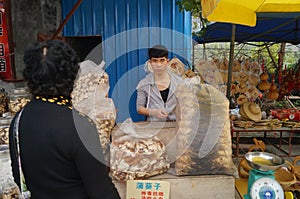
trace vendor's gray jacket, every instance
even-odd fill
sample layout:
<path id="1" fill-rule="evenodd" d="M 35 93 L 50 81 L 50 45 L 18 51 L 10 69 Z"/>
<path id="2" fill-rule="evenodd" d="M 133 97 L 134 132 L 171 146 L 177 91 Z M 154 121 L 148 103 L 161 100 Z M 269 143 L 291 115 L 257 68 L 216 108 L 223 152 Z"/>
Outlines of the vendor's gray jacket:
<path id="1" fill-rule="evenodd" d="M 170 75 L 170 84 L 168 97 L 166 102 L 165 104 L 158 89 L 156 85 L 155 86 L 154 74 L 152 73 L 147 74 L 145 78 L 140 81 L 136 88 L 137 90 L 137 100 L 136 104 L 138 110 L 139 107 L 144 107 L 150 109 L 163 109 L 169 113 L 167 120 L 176 120 L 175 109 L 177 101 L 176 102 L 175 90 L 178 84 L 182 81 L 181 77 L 178 76 L 170 72 L 167 73 Z M 162 121 L 162 119 L 154 117 L 148 117 L 147 120 L 156 121 Z"/>

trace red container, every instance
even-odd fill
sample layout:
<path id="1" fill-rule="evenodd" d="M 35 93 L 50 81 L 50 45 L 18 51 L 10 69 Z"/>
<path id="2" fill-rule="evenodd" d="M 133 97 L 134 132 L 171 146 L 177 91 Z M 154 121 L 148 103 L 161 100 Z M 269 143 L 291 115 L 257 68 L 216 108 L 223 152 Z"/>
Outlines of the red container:
<path id="1" fill-rule="evenodd" d="M 281 120 L 283 119 L 287 119 L 295 121 L 300 121 L 300 110 L 298 109 L 273 109 L 275 110 L 271 110 L 271 115 L 276 118 Z"/>

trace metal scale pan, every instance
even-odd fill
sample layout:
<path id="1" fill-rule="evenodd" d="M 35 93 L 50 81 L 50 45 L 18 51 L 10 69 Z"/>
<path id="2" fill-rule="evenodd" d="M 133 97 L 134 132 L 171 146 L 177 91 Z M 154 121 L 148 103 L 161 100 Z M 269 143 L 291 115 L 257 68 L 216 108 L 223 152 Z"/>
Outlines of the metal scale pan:
<path id="1" fill-rule="evenodd" d="M 276 155 L 270 153 L 264 152 L 249 152 L 245 154 L 245 159 L 246 159 L 248 164 L 254 169 L 261 171 L 274 171 L 284 165 L 285 161 L 284 159 Z"/>

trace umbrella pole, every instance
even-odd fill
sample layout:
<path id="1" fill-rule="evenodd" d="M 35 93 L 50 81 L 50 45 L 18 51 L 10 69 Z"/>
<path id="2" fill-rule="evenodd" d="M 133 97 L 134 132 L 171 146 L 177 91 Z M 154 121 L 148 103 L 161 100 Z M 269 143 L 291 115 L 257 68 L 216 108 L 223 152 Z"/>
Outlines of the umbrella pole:
<path id="1" fill-rule="evenodd" d="M 227 89 L 227 91 L 226 95 L 228 99 L 230 99 L 231 87 L 232 71 L 233 62 L 234 52 L 235 35 L 236 31 L 236 25 L 234 24 L 232 24 L 232 31 L 230 47 L 229 65 L 228 72 Z"/>

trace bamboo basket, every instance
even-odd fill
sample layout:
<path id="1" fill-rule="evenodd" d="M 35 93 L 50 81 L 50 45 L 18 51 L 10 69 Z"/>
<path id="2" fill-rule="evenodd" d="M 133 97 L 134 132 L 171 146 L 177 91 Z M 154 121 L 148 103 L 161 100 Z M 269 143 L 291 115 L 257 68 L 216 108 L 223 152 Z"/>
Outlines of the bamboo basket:
<path id="1" fill-rule="evenodd" d="M 295 169 L 293 165 L 289 161 L 285 161 L 286 164 L 288 164 L 288 167 L 286 168 L 282 167 L 274 172 L 276 173 L 274 174 L 275 178 L 282 187 L 285 191 L 286 190 L 292 185 L 297 182 L 297 180 L 295 174 Z"/>
<path id="2" fill-rule="evenodd" d="M 296 156 L 293 161 L 293 163 L 292 163 L 295 169 L 295 174 L 296 178 L 300 181 L 300 164 L 297 165 L 297 162 L 300 161 L 300 156 Z"/>
<path id="3" fill-rule="evenodd" d="M 239 178 L 249 178 L 249 171 L 252 169 L 248 164 L 245 158 L 244 158 L 239 162 L 238 167 L 238 172 Z"/>

